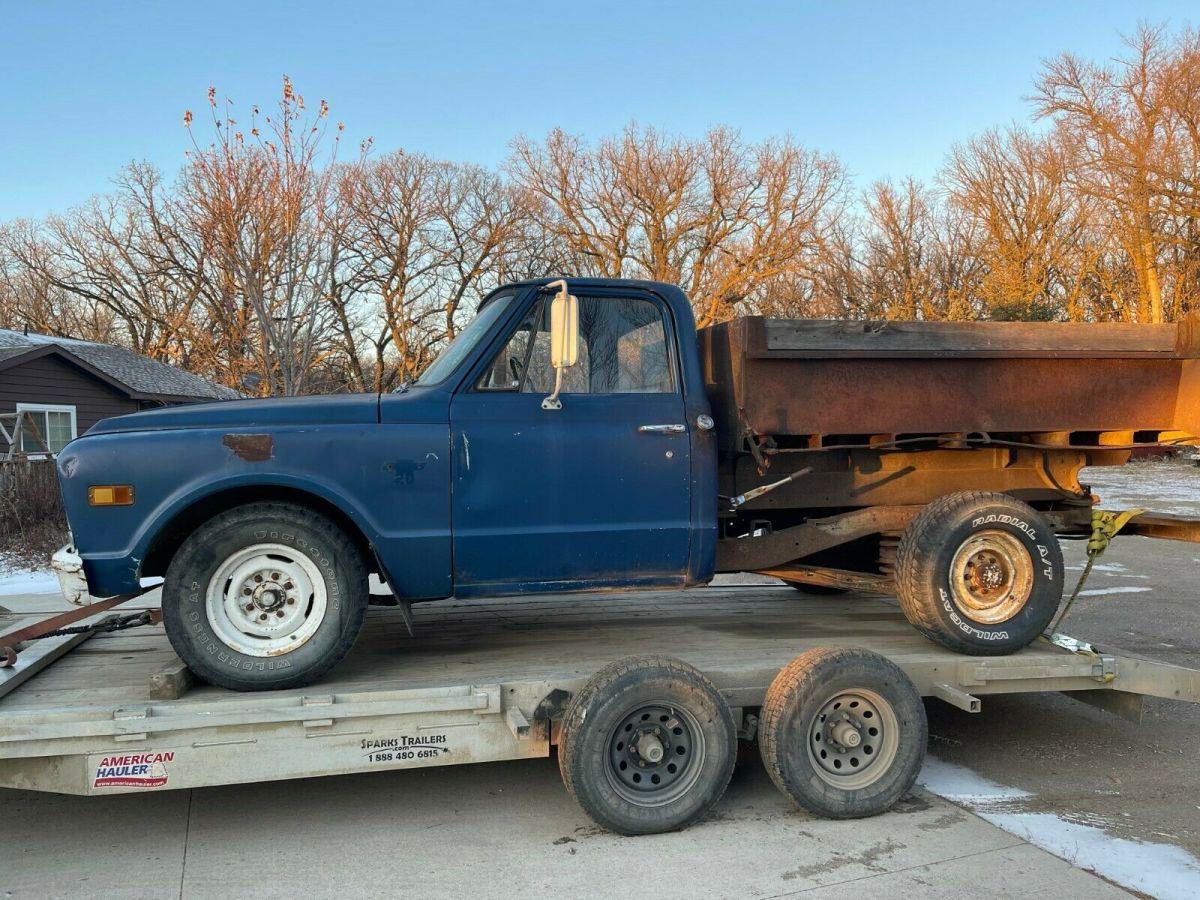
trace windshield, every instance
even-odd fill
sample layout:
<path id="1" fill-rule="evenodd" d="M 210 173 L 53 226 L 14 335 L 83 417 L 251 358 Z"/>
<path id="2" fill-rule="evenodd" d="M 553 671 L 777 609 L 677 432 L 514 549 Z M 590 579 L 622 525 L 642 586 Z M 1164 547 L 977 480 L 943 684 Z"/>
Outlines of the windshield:
<path id="1" fill-rule="evenodd" d="M 444 348 L 434 361 L 418 378 L 414 383 L 425 385 L 435 384 L 447 378 L 471 352 L 478 343 L 490 330 L 496 321 L 503 316 L 516 294 L 507 294 L 495 298 L 488 302 L 457 336 Z"/>

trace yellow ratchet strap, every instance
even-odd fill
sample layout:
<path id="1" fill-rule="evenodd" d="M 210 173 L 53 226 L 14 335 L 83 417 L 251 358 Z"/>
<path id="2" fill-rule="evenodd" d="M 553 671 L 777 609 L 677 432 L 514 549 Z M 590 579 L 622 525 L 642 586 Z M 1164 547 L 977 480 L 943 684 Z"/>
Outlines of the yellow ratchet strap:
<path id="1" fill-rule="evenodd" d="M 1146 511 L 1141 507 L 1121 512 L 1093 509 L 1091 522 L 1092 526 L 1092 533 L 1087 545 L 1087 562 L 1077 584 L 1063 609 L 1048 630 L 1050 636 L 1057 632 L 1084 586 L 1096 561 L 1107 549 L 1111 541 L 1131 520 Z"/>

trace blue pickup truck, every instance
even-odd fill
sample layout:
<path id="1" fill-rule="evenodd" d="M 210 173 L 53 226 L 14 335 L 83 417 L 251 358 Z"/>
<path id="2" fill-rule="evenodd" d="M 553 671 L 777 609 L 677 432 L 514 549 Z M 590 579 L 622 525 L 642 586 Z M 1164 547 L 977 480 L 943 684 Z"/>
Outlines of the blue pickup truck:
<path id="1" fill-rule="evenodd" d="M 690 301 L 678 287 L 657 282 L 582 279 L 527 281 L 497 289 L 421 377 L 391 393 L 242 400 L 157 410 L 106 420 L 63 450 L 57 464 L 73 541 L 54 561 L 72 600 L 137 594 L 144 578 L 163 577 L 163 617 L 172 645 L 191 669 L 212 683 L 241 691 L 293 687 L 317 680 L 352 648 L 371 598 L 368 577 L 376 574 L 407 614 L 410 604 L 450 597 L 494 597 L 526 593 L 691 588 L 727 571 L 768 573 L 808 593 L 894 593 L 910 621 L 931 639 L 966 654 L 1003 654 L 1022 647 L 1043 631 L 1061 604 L 1064 568 L 1057 537 L 1090 535 L 1095 497 L 1077 480 L 1083 466 L 1121 464 L 1135 444 L 1186 441 L 1200 431 L 1197 353 L 1168 326 L 818 322 L 744 317 L 696 332 Z M 1129 532 L 1161 535 L 1170 524 L 1133 520 Z"/>

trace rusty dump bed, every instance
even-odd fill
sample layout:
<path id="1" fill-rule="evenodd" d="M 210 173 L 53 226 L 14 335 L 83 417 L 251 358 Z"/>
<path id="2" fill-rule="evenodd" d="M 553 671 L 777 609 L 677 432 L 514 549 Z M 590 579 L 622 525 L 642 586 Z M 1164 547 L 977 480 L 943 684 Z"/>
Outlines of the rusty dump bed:
<path id="1" fill-rule="evenodd" d="M 548 756 L 565 701 L 602 667 L 625 656 L 670 653 L 705 671 L 734 708 L 757 707 L 780 669 L 801 652 L 817 646 L 860 646 L 888 656 L 910 676 L 921 693 L 972 711 L 991 694 L 1058 691 L 1124 716 L 1137 716 L 1143 695 L 1200 701 L 1200 671 L 1070 642 L 1039 642 L 1008 657 L 965 657 L 927 641 L 907 623 L 893 600 L 863 597 L 801 598 L 788 586 L 718 586 L 673 593 L 613 593 L 602 599 L 562 595 L 423 604 L 413 609 L 416 635 L 410 637 L 399 609 L 372 607 L 362 636 L 349 656 L 319 683 L 300 689 L 244 695 L 201 684 L 189 687 L 160 625 L 97 636 L 0 698 L 0 786 L 74 794 L 161 790 L 354 772 Z"/>
<path id="2" fill-rule="evenodd" d="M 702 330 L 700 341 L 708 393 L 727 451 L 747 435 L 809 438 L 815 446 L 830 436 L 871 436 L 884 440 L 901 435 L 982 433 L 1060 436 L 1059 443 L 1095 443 L 1101 433 L 1127 433 L 1127 440 L 1179 440 L 1200 434 L 1200 328 L 1193 319 L 1176 325 L 975 322 L 963 323 L 783 320 L 749 316 Z"/>

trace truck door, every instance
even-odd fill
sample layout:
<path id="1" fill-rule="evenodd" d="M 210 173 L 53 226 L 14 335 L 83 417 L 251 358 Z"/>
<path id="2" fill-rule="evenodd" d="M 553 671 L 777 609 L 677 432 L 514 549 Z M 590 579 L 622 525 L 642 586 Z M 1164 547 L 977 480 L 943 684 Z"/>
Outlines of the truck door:
<path id="1" fill-rule="evenodd" d="M 453 532 L 455 591 L 460 595 L 600 587 L 683 584 L 690 550 L 690 425 L 686 419 L 672 322 L 667 307 L 653 294 L 626 290 L 618 294 L 579 294 L 579 363 L 565 372 L 559 410 L 542 409 L 541 400 L 554 389 L 554 372 L 549 359 L 549 297 L 538 296 L 498 352 L 456 393 L 451 406 L 453 453 Z"/>

